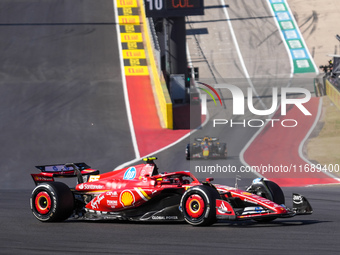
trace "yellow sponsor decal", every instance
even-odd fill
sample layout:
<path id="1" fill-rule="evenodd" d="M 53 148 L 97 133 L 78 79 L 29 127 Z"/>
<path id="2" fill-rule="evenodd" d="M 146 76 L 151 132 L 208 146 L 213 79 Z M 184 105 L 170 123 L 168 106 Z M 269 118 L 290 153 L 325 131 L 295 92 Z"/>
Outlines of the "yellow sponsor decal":
<path id="1" fill-rule="evenodd" d="M 207 149 L 203 150 L 203 156 L 205 157 L 209 156 L 209 150 L 205 150 Z"/>
<path id="2" fill-rule="evenodd" d="M 121 42 L 143 42 L 143 38 L 141 33 L 121 33 Z"/>
<path id="3" fill-rule="evenodd" d="M 97 181 L 100 179 L 100 175 L 90 175 L 89 180 L 88 182 L 92 182 Z"/>
<path id="4" fill-rule="evenodd" d="M 131 7 L 126 7 L 122 9 L 123 11 L 123 16 L 132 15 L 133 15 L 133 12 Z"/>
<path id="5" fill-rule="evenodd" d="M 117 0 L 117 7 L 138 7 L 137 2 L 137 0 Z"/>
<path id="6" fill-rule="evenodd" d="M 124 59 L 137 58 L 146 58 L 145 51 L 146 50 L 123 50 L 123 57 Z"/>
<path id="7" fill-rule="evenodd" d="M 135 26 L 133 25 L 126 25 L 124 26 L 125 28 L 125 32 L 128 33 L 135 33 L 136 31 L 135 30 Z"/>
<path id="8" fill-rule="evenodd" d="M 140 20 L 139 16 L 120 16 L 118 17 L 119 23 L 120 25 L 131 24 L 138 24 L 138 25 L 140 24 Z"/>
<path id="9" fill-rule="evenodd" d="M 127 45 L 128 49 L 131 49 L 129 50 L 134 49 L 138 49 L 138 45 L 137 42 L 128 42 Z"/>
<path id="10" fill-rule="evenodd" d="M 120 196 L 120 201 L 124 207 L 127 207 L 133 205 L 135 201 L 135 198 L 133 194 L 130 190 L 126 190 L 128 191 L 123 191 Z"/>
<path id="11" fill-rule="evenodd" d="M 143 195 L 143 196 L 149 200 L 151 199 L 143 189 L 138 187 L 138 189 Z"/>
<path id="12" fill-rule="evenodd" d="M 138 59 L 130 59 L 130 61 L 129 61 L 131 66 L 141 66 L 140 60 Z"/>
<path id="13" fill-rule="evenodd" d="M 145 75 L 149 75 L 148 67 L 146 66 L 128 66 L 124 67 L 125 71 L 125 75 L 128 76 L 132 76 Z"/>

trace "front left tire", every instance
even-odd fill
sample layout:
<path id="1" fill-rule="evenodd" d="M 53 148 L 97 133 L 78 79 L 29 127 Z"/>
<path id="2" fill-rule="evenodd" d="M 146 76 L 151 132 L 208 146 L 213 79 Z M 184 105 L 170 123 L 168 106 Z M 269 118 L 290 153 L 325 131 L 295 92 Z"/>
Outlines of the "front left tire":
<path id="1" fill-rule="evenodd" d="M 200 186 L 195 186 L 187 190 L 183 195 L 181 200 L 180 205 L 185 221 L 194 226 L 207 226 L 211 225 L 216 222 L 216 199 L 221 198 L 217 190 L 209 186 L 203 185 L 198 185 Z"/>

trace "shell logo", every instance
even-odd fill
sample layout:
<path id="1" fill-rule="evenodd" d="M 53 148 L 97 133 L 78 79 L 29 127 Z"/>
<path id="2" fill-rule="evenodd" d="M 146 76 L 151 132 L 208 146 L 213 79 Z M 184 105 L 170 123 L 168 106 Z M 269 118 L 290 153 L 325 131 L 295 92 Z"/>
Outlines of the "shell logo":
<path id="1" fill-rule="evenodd" d="M 122 207 L 126 207 L 134 205 L 135 201 L 135 198 L 133 194 L 130 190 L 126 190 L 122 192 L 120 196 L 120 203 L 124 206 Z"/>

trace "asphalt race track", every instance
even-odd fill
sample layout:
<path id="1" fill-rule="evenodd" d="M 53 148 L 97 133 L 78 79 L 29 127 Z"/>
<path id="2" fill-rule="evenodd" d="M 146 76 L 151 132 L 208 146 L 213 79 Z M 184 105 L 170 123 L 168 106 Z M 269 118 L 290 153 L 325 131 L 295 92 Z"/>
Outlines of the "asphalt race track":
<path id="1" fill-rule="evenodd" d="M 0 127 L 2 132 L 0 153 L 1 157 L 0 167 L 3 174 L 0 183 L 2 188 L 32 188 L 31 181 L 27 176 L 33 170 L 35 165 L 52 164 L 84 161 L 91 166 L 99 169 L 103 172 L 112 170 L 118 165 L 134 158 L 134 153 L 126 113 L 118 54 L 117 32 L 115 27 L 112 1 L 58 1 L 41 2 L 34 1 L 1 1 L 0 6 L 1 63 L 0 80 L 0 87 L 2 98 L 0 103 L 1 115 Z"/>
<path id="2" fill-rule="evenodd" d="M 219 223 L 209 227 L 194 227 L 188 224 L 154 224 L 119 222 L 90 222 L 68 221 L 60 223 L 42 223 L 35 219 L 29 208 L 30 190 L 11 191 L 1 192 L 0 201 L 1 206 L 0 217 L 1 221 L 0 242 L 0 254 L 230 254 L 337 254 L 339 247 L 338 241 L 340 237 L 340 222 L 337 214 L 340 204 L 339 200 L 340 192 L 337 187 L 314 187 L 310 188 L 284 188 L 286 195 L 293 191 L 301 192 L 309 198 L 314 210 L 314 214 L 309 216 L 303 216 L 287 219 L 277 219 L 271 223 L 263 224 L 251 221 L 229 222 Z M 287 198 L 287 204 L 291 204 L 291 199 Z"/>
<path id="3" fill-rule="evenodd" d="M 34 165 L 83 161 L 104 173 L 127 161 L 134 159 L 134 155 L 125 108 L 112 1 L 106 0 L 72 0 L 36 1 L 2 0 L 0 4 L 0 49 L 1 53 L 0 72 L 0 126 L 1 130 L 0 143 L 0 254 L 245 254 L 299 254 L 337 254 L 339 249 L 340 225 L 338 214 L 340 203 L 338 186 L 333 185 L 298 188 L 284 188 L 288 207 L 291 205 L 291 193 L 296 192 L 307 196 L 314 210 L 313 215 L 277 220 L 266 224 L 247 221 L 218 223 L 210 227 L 193 227 L 187 224 L 155 224 L 120 222 L 93 222 L 69 220 L 61 223 L 42 223 L 35 219 L 29 207 L 29 200 L 34 184 L 29 174 L 35 172 Z M 237 36 L 242 42 L 240 46 L 246 60 L 255 59 L 248 68 L 250 76 L 262 75 L 271 76 L 279 71 L 289 76 L 289 67 L 286 63 L 288 57 L 277 52 L 275 57 L 263 56 L 268 48 L 272 52 L 281 45 L 265 8 L 264 1 L 257 0 L 253 7 L 246 1 L 229 1 L 229 10 Z M 235 74 L 234 78 L 245 78 L 227 29 L 218 35 L 229 50 L 218 54 L 210 50 L 208 45 L 199 46 L 209 52 L 202 63 L 202 72 L 208 62 L 206 80 L 224 79 L 224 68 Z M 158 154 L 160 169 L 166 172 L 191 168 L 183 155 L 187 139 Z M 223 130 L 227 135 L 231 164 L 240 165 L 239 154 L 243 147 L 257 130 L 246 129 L 240 130 Z M 252 32 L 249 39 L 242 26 L 252 29 L 264 26 L 266 32 L 260 35 Z M 217 181 L 223 184 L 234 185 L 234 177 L 218 176 Z M 240 181 L 239 187 L 244 188 L 255 175 L 250 175 Z M 204 20 L 192 20 L 191 26 L 208 26 Z M 207 24 L 216 24 L 226 19 L 221 16 L 212 16 L 218 20 Z M 207 10 L 219 9 L 219 1 L 211 5 Z M 222 60 L 217 57 L 222 54 L 226 54 Z M 211 176 L 197 175 L 201 179 Z M 214 70 L 214 75 L 209 76 L 210 70 Z M 256 47 L 260 47 L 260 52 L 255 52 Z"/>

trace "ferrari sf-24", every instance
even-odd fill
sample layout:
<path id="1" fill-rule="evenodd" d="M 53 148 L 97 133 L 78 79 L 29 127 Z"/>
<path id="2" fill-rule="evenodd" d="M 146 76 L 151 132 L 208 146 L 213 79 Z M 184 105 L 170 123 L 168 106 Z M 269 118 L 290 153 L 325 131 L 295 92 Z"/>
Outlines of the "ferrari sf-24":
<path id="1" fill-rule="evenodd" d="M 213 177 L 201 182 L 192 174 L 188 171 L 180 171 L 168 173 L 160 173 L 154 161 L 156 157 L 148 157 L 141 164 L 101 174 L 84 163 L 76 163 L 36 166 L 41 172 L 37 174 L 31 174 L 36 186 L 32 192 L 30 200 L 30 204 L 33 215 L 42 222 L 50 222 L 63 221 L 69 219 L 94 220 L 159 221 L 185 221 L 194 226 L 204 226 L 211 225 L 220 220 L 241 220 L 250 219 L 260 222 L 267 222 L 279 218 L 285 218 L 303 214 L 312 214 L 312 208 L 306 198 L 299 194 L 293 194 L 293 207 L 290 209 L 286 207 L 284 194 L 279 186 L 273 182 L 262 178 L 255 179 L 249 187 L 244 191 L 237 188 L 212 183 Z M 75 177 L 77 181 L 75 187 L 70 187 L 63 182 L 54 181 L 59 177 Z"/>

